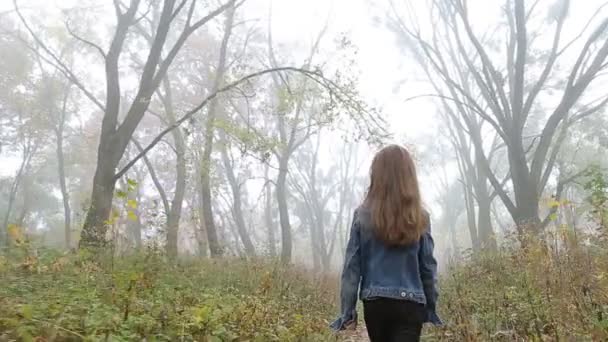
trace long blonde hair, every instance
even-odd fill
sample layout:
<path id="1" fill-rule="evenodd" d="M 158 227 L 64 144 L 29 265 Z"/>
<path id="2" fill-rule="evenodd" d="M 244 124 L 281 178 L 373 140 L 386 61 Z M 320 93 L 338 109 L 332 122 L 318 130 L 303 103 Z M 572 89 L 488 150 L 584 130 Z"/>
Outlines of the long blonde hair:
<path id="1" fill-rule="evenodd" d="M 396 145 L 389 145 L 380 150 L 374 157 L 370 170 L 370 186 L 363 205 L 370 209 L 374 232 L 377 237 L 388 245 L 397 246 L 409 245 L 419 240 L 428 223 L 428 217 L 422 206 L 420 191 L 414 162 L 409 152 L 403 147 Z"/>

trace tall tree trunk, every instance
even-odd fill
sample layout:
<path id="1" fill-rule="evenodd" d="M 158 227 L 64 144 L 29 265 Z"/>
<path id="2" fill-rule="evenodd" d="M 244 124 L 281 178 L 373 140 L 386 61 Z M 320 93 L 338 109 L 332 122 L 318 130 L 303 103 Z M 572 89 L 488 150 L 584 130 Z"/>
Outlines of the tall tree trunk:
<path id="1" fill-rule="evenodd" d="M 178 248 L 179 226 L 181 218 L 183 205 L 186 189 L 186 178 L 187 174 L 186 165 L 186 143 L 180 128 L 171 131 L 175 146 L 176 160 L 176 179 L 174 196 L 171 202 L 167 218 L 167 250 L 170 258 L 175 258 L 178 254 Z M 165 93 L 163 98 L 163 102 L 169 125 L 176 124 L 176 119 L 174 111 L 172 92 L 168 77 L 166 76 L 163 82 Z"/>
<path id="2" fill-rule="evenodd" d="M 203 202 L 201 196 L 202 192 L 201 190 L 200 177 L 197 182 L 197 194 L 196 198 L 198 215 L 198 227 L 195 227 L 195 235 L 197 239 L 198 253 L 199 257 L 207 258 L 209 254 L 209 248 L 205 226 L 204 221 L 204 213 Z"/>
<path id="3" fill-rule="evenodd" d="M 540 229 L 539 206 L 539 197 L 537 191 L 537 184 L 532 181 L 528 165 L 526 159 L 526 154 L 520 139 L 516 138 L 512 139 L 510 147 L 508 151 L 510 171 L 511 171 L 515 197 L 515 214 L 513 218 L 517 227 L 520 239 L 525 239 L 525 232 L 536 232 Z"/>
<path id="4" fill-rule="evenodd" d="M 272 192 L 270 183 L 269 178 L 269 167 L 266 163 L 264 172 L 265 178 L 265 211 L 264 216 L 268 234 L 268 243 L 269 253 L 271 257 L 275 257 L 277 254 L 276 246 L 275 227 L 273 215 L 272 204 Z"/>
<path id="5" fill-rule="evenodd" d="M 106 236 L 108 221 L 110 217 L 112 208 L 112 202 L 116 184 L 115 174 L 116 164 L 112 161 L 118 158 L 107 157 L 110 152 L 103 151 L 104 145 L 101 145 L 98 160 L 98 165 L 94 176 L 90 207 L 86 215 L 85 220 L 81 234 L 80 247 L 93 247 L 104 246 L 106 243 Z"/>
<path id="6" fill-rule="evenodd" d="M 69 97 L 69 87 L 67 87 L 64 96 L 58 125 L 55 131 L 57 142 L 56 150 L 58 165 L 58 172 L 60 188 L 62 196 L 62 200 L 64 209 L 64 242 L 67 249 L 70 249 L 72 244 L 71 241 L 72 230 L 71 229 L 71 212 L 69 194 L 66 183 L 65 166 L 64 153 L 63 149 L 64 129 L 65 131 L 66 111 L 67 101 Z"/>
<path id="7" fill-rule="evenodd" d="M 476 183 L 474 187 L 477 204 L 477 229 L 479 242 L 482 249 L 487 249 L 494 250 L 497 246 L 491 216 L 491 209 L 492 199 L 489 192 L 488 186 L 487 175 L 484 169 L 480 165 L 481 161 L 477 160 L 475 164 L 476 170 Z"/>
<path id="8" fill-rule="evenodd" d="M 480 243 L 482 249 L 487 249 L 492 250 L 496 249 L 496 240 L 493 228 L 491 217 L 491 204 L 488 195 L 488 198 L 478 201 L 478 211 L 477 224 L 479 236 Z"/>
<path id="9" fill-rule="evenodd" d="M 281 232 L 281 240 L 282 244 L 281 249 L 281 261 L 286 264 L 291 262 L 292 252 L 292 244 L 291 227 L 287 199 L 287 188 L 286 184 L 288 171 L 289 152 L 285 152 L 281 157 L 279 161 L 279 169 L 276 188 L 276 194 L 279 211 L 279 215 Z"/>
<path id="10" fill-rule="evenodd" d="M 58 169 L 59 180 L 64 210 L 64 240 L 66 248 L 69 249 L 71 248 L 71 233 L 72 235 L 71 226 L 71 211 L 69 199 L 69 194 L 66 183 L 65 169 L 65 165 L 63 147 L 63 122 L 61 125 L 61 129 L 58 130 L 57 139 L 57 147 Z"/>
<path id="11" fill-rule="evenodd" d="M 3 232 L 0 236 L 0 238 L 4 238 L 4 244 L 8 245 L 9 239 L 8 231 L 9 223 L 12 211 L 21 182 L 24 174 L 30 163 L 34 150 L 30 142 L 26 142 L 23 148 L 23 153 L 22 160 L 20 164 L 19 168 L 11 186 L 8 199 L 7 207 L 2 226 Z"/>
<path id="12" fill-rule="evenodd" d="M 308 220 L 309 229 L 310 233 L 311 251 L 313 259 L 313 270 L 316 274 L 317 271 L 318 273 L 321 268 L 321 257 L 320 257 L 318 248 L 317 239 L 316 226 L 315 228 L 314 220 L 310 219 L 312 220 Z"/>
<path id="13" fill-rule="evenodd" d="M 227 142 L 224 131 L 220 131 L 220 138 L 221 154 L 224 167 L 228 181 L 230 185 L 233 197 L 233 206 L 232 211 L 239 237 L 244 246 L 245 252 L 248 257 L 255 257 L 255 249 L 247 229 L 243 215 L 242 206 L 241 189 L 233 169 L 233 166 L 229 158 L 226 145 Z"/>
<path id="14" fill-rule="evenodd" d="M 466 168 L 468 167 L 462 162 L 459 163 L 462 184 L 463 188 L 467 218 L 467 225 L 469 230 L 471 242 L 471 246 L 474 251 L 478 251 L 480 247 L 477 225 L 476 220 L 476 211 L 474 203 L 474 196 L 472 182 L 472 177 L 471 172 L 475 171 Z"/>
<path id="15" fill-rule="evenodd" d="M 220 256 L 222 252 L 218 237 L 213 215 L 210 178 L 211 178 L 211 156 L 213 148 L 214 129 L 217 112 L 218 102 L 217 97 L 211 100 L 207 114 L 202 161 L 201 183 L 205 226 L 207 233 L 210 250 L 213 257 Z M 227 50 L 230 37 L 232 32 L 235 7 L 234 1 L 232 1 L 230 6 L 227 11 L 227 15 L 224 28 L 225 29 L 220 48 L 219 59 L 214 82 L 211 93 L 215 93 L 223 84 L 227 61 Z"/>

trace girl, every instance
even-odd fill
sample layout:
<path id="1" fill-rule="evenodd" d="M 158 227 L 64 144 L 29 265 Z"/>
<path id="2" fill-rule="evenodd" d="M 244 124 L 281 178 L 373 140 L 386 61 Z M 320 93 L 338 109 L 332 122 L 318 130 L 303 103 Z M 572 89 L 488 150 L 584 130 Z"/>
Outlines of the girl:
<path id="1" fill-rule="evenodd" d="M 345 258 L 341 287 L 341 317 L 330 326 L 337 331 L 356 326 L 357 320 L 356 305 L 358 288 L 360 297 L 363 302 L 364 317 L 371 342 L 398 341 L 419 341 L 423 322 L 442 324 L 435 310 L 437 301 L 436 276 L 437 264 L 434 258 L 429 216 L 423 209 L 414 162 L 406 149 L 395 144 L 384 148 L 376 154 L 371 166 L 371 181 L 367 195 L 360 207 L 355 211 Z"/>

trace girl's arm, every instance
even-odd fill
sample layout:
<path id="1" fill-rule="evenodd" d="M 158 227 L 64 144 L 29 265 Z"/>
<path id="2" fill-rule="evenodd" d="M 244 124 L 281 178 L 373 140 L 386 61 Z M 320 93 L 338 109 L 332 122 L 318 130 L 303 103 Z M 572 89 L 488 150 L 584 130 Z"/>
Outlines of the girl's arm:
<path id="1" fill-rule="evenodd" d="M 357 323 L 357 315 L 356 310 L 357 296 L 361 275 L 361 269 L 360 260 L 361 256 L 360 247 L 360 225 L 357 218 L 357 211 L 355 211 L 351 227 L 350 236 L 345 255 L 345 261 L 341 279 L 341 317 L 330 326 L 336 330 L 342 330 L 346 327 Z"/>
<path id="2" fill-rule="evenodd" d="M 437 262 L 433 255 L 434 243 L 431 233 L 431 225 L 429 220 L 428 230 L 423 233 L 420 241 L 419 260 L 419 265 L 421 277 L 427 302 L 426 307 L 426 321 L 440 326 L 442 323 L 436 312 L 436 305 L 438 296 L 437 285 Z"/>

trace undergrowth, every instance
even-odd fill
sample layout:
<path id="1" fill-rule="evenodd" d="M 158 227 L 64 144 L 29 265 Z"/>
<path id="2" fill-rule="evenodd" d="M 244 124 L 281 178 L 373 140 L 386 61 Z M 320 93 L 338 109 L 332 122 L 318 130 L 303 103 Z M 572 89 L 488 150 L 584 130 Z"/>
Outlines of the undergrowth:
<path id="1" fill-rule="evenodd" d="M 121 257 L 87 253 L 65 254 L 50 250 L 35 250 L 26 245 L 12 249 L 0 257 L 0 341 L 333 341 L 345 336 L 333 336 L 326 325 L 338 312 L 338 280 L 334 277 L 313 277 L 304 270 L 266 261 L 223 260 L 197 260 L 169 262 L 159 250 L 149 249 L 136 255 Z M 445 323 L 443 328 L 425 328 L 423 341 L 608 341 L 608 243 L 602 238 L 577 236 L 563 228 L 559 233 L 542 241 L 529 241 L 526 248 L 504 247 L 497 251 L 480 253 L 444 269 L 440 278 L 439 312 Z"/>
<path id="2" fill-rule="evenodd" d="M 333 282 L 315 280 L 298 270 L 283 268 L 276 264 L 230 260 L 213 260 L 170 263 L 159 253 L 149 251 L 135 256 L 116 258 L 83 255 L 65 255 L 45 250 L 34 257 L 30 253 L 19 256 L 1 257 L 0 266 L 0 341 L 14 340 L 27 341 L 296 341 L 321 341 L 336 340 L 327 329 L 327 318 L 334 314 L 335 289 L 322 285 Z"/>
<path id="3" fill-rule="evenodd" d="M 578 237 L 570 230 L 563 228 L 557 236 L 552 236 L 542 241 L 530 241 L 526 248 L 504 248 L 497 252 L 483 253 L 447 269 L 440 282 L 440 311 L 447 324 L 443 329 L 436 329 L 429 332 L 429 340 L 454 341 L 608 341 L 608 253 L 607 244 L 600 239 Z"/>

